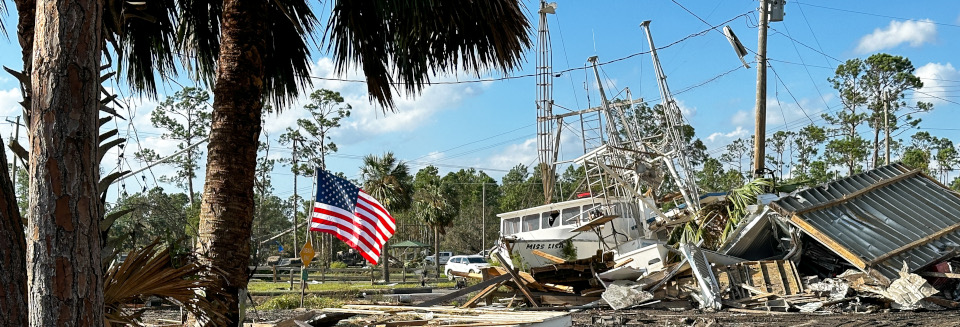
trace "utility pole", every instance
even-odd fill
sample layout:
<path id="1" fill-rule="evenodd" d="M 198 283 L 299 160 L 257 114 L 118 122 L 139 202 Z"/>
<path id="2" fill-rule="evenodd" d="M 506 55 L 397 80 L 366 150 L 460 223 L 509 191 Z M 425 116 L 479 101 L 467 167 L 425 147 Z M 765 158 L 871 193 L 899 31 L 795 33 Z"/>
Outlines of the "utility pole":
<path id="1" fill-rule="evenodd" d="M 15 190 L 17 186 L 16 182 L 18 170 L 18 158 L 13 157 L 15 158 L 11 158 L 13 165 L 12 182 L 14 186 Z M 19 130 L 21 125 L 20 120 L 21 116 L 16 116 L 16 122 L 10 121 L 8 118 L 6 121 L 15 124 L 15 131 L 13 139 L 9 142 L 14 142 L 14 140 L 18 140 L 19 136 Z M 6 169 L 6 167 L 3 168 Z"/>
<path id="2" fill-rule="evenodd" d="M 757 66 L 757 80 L 756 103 L 754 149 L 754 177 L 761 177 L 764 170 L 765 144 L 765 139 L 766 131 L 765 127 L 766 115 L 766 72 L 767 68 L 766 55 L 767 41 L 768 15 L 768 0 L 760 0 L 759 16 L 760 16 L 758 43 Z"/>
<path id="3" fill-rule="evenodd" d="M 299 211 L 298 195 L 297 190 L 298 169 L 297 150 L 297 144 L 300 140 L 296 136 L 292 141 L 292 164 L 294 173 L 293 186 L 293 206 L 294 210 L 293 215 L 293 224 L 294 246 L 293 248 L 295 252 L 299 250 L 298 241 L 298 220 L 297 215 Z"/>
<path id="4" fill-rule="evenodd" d="M 888 115 L 889 109 L 889 91 L 884 91 L 884 118 L 885 140 L 885 164 L 888 165 L 890 164 L 890 135 Z"/>
<path id="5" fill-rule="evenodd" d="M 482 243 L 481 248 L 481 254 L 487 249 L 485 239 L 486 241 L 486 226 L 485 219 L 486 221 L 485 208 L 485 188 L 486 182 L 482 182 L 482 205 L 481 210 L 482 214 L 481 215 L 482 230 L 481 239 Z"/>

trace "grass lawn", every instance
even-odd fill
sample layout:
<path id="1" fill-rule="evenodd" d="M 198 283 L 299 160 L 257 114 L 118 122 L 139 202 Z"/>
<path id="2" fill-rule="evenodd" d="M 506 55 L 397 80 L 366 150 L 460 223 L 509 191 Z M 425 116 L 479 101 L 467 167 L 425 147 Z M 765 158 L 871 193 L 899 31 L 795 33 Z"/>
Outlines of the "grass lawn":
<path id="1" fill-rule="evenodd" d="M 418 282 L 412 282 L 404 284 L 386 285 L 372 285 L 368 282 L 355 282 L 351 283 L 331 282 L 316 284 L 307 284 L 307 292 L 329 292 L 333 291 L 346 292 L 350 292 L 368 290 L 393 289 L 398 288 L 416 288 L 421 286 Z M 273 282 L 253 281 L 248 284 L 248 291 L 253 295 L 260 293 L 293 292 L 299 293 L 299 283 L 295 282 L 293 291 L 289 290 L 290 285 L 289 282 Z M 451 281 L 445 281 L 438 283 L 433 283 L 427 285 L 429 286 L 443 288 L 453 287 L 455 283 Z"/>

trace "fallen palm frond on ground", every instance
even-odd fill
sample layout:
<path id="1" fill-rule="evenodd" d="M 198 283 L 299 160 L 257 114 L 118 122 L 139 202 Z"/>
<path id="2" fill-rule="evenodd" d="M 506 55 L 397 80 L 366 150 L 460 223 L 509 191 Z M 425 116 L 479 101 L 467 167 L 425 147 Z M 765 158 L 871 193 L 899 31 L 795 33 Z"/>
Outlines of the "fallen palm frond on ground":
<path id="1" fill-rule="evenodd" d="M 211 321 L 216 325 L 225 325 L 227 319 L 220 313 L 226 311 L 206 300 L 205 292 L 218 292 L 216 283 L 203 277 L 204 268 L 192 261 L 180 267 L 174 267 L 171 262 L 171 257 L 168 249 L 158 249 L 159 239 L 144 248 L 130 252 L 122 264 L 114 265 L 107 271 L 104 281 L 105 325 L 137 325 L 142 311 L 128 308 L 129 305 L 152 296 L 177 303 L 200 319 Z"/>
<path id="2" fill-rule="evenodd" d="M 757 203 L 757 196 L 764 193 L 774 185 L 769 179 L 755 179 L 738 188 L 731 191 L 724 200 L 716 202 L 703 206 L 694 219 L 676 228 L 673 233 L 669 243 L 673 245 L 688 243 L 696 244 L 702 241 L 700 247 L 713 250 L 719 247 L 730 233 L 747 214 L 747 207 Z"/>

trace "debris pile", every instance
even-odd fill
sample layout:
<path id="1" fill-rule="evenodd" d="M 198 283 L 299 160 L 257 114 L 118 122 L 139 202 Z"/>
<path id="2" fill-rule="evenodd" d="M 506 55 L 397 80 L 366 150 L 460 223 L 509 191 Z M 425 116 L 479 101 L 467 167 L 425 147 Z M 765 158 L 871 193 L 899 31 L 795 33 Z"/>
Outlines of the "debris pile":
<path id="1" fill-rule="evenodd" d="M 746 215 L 736 223 L 709 237 L 709 241 L 692 242 L 688 239 L 671 244 L 663 241 L 622 252 L 623 244 L 588 258 L 568 260 L 537 250 L 532 253 L 551 263 L 523 271 L 515 268 L 497 252 L 493 256 L 502 264 L 473 274 L 458 274 L 459 278 L 476 281 L 474 285 L 407 309 L 425 314 L 427 307 L 449 303 L 457 298 L 471 296 L 452 310 L 475 310 L 483 299 L 485 310 L 504 310 L 510 308 L 540 312 L 547 310 L 565 311 L 608 307 L 616 311 L 641 308 L 696 309 L 707 311 L 727 310 L 748 313 L 841 313 L 867 313 L 888 310 L 939 310 L 960 309 L 960 195 L 920 172 L 897 163 L 818 186 L 778 195 L 765 194 L 754 204 L 744 208 Z M 356 307 L 333 312 L 360 313 L 362 308 Z"/>

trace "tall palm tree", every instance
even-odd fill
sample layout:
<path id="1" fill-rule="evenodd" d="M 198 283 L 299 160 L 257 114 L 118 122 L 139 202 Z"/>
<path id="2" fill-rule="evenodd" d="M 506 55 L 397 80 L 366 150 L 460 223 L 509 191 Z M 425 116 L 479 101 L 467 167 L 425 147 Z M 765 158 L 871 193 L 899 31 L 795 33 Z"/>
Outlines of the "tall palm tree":
<path id="1" fill-rule="evenodd" d="M 418 188 L 414 195 L 414 213 L 434 231 L 434 251 L 437 274 L 439 275 L 440 270 L 439 266 L 439 251 L 440 235 L 445 234 L 445 228 L 452 224 L 456 215 L 456 211 L 450 200 L 451 191 L 437 179 L 426 183 L 422 187 Z"/>
<path id="2" fill-rule="evenodd" d="M 408 208 L 410 204 L 412 192 L 412 177 L 409 172 L 409 166 L 404 162 L 398 160 L 392 152 L 387 152 L 382 156 L 368 155 L 363 158 L 363 165 L 361 168 L 361 177 L 364 191 L 380 201 L 384 205 L 387 210 L 402 210 Z"/>
<path id="3" fill-rule="evenodd" d="M 412 177 L 409 172 L 409 168 L 407 164 L 397 159 L 392 152 L 387 152 L 381 158 L 374 155 L 368 155 L 363 158 L 363 165 L 361 169 L 361 175 L 364 191 L 380 201 L 388 211 L 395 211 L 404 210 L 410 207 L 412 192 Z M 384 281 L 389 283 L 389 260 L 387 248 L 385 243 L 381 260 L 383 271 Z"/>
<path id="4" fill-rule="evenodd" d="M 250 254 L 249 242 L 240 241 L 250 239 L 254 205 L 253 191 L 258 143 L 264 98 L 272 100 L 281 109 L 287 100 L 297 95 L 298 90 L 308 79 L 309 52 L 303 40 L 315 24 L 315 18 L 306 3 L 301 0 L 267 1 L 223 0 L 220 21 L 219 53 L 216 60 L 213 112 L 205 182 L 201 205 L 199 234 L 197 242 L 197 250 L 203 263 L 214 268 L 220 278 L 225 294 L 209 294 L 208 298 L 222 302 L 227 309 L 227 316 L 233 326 L 243 321 L 241 305 L 249 276 L 248 270 Z M 208 50 L 206 43 L 195 43 L 200 52 Z M 208 63 L 201 62 L 199 66 L 202 70 Z"/>

